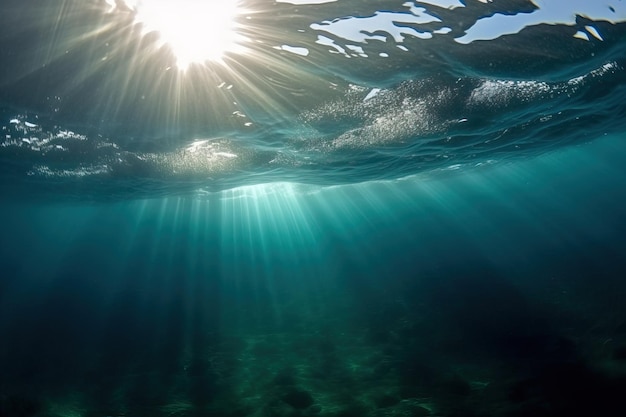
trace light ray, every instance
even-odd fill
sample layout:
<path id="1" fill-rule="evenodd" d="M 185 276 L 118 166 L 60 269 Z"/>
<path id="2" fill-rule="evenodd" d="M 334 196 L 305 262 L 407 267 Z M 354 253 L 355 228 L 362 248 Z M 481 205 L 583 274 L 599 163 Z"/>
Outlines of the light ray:
<path id="1" fill-rule="evenodd" d="M 126 0 L 120 1 L 106 0 L 111 7 L 110 11 L 130 10 L 133 14 L 135 23 L 141 24 L 143 33 L 157 32 L 162 43 L 168 45 L 176 57 L 178 69 L 186 70 L 192 63 L 202 63 L 207 61 L 221 62 L 226 53 L 244 53 L 246 38 L 238 33 L 236 19 L 241 13 L 238 0 L 221 0 L 217 2 L 206 2 L 195 0 L 181 0 L 177 1 L 161 0 Z"/>

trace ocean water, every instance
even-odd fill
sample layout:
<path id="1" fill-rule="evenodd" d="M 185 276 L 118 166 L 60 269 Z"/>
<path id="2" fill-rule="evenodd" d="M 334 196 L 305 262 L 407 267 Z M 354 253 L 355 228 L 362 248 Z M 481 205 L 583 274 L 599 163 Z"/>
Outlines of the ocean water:
<path id="1" fill-rule="evenodd" d="M 0 417 L 271 417 L 556 417 L 625 415 L 626 358 L 626 5 L 620 0 L 424 0 L 420 1 L 362 0 L 220 1 L 2 0 L 0 16 Z"/>

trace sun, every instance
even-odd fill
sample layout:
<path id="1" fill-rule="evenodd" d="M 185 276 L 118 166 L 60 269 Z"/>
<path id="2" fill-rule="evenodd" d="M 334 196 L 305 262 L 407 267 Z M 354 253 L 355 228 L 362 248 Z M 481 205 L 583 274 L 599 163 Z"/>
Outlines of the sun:
<path id="1" fill-rule="evenodd" d="M 162 42 L 170 47 L 176 58 L 176 66 L 183 70 L 193 63 L 201 63 L 209 61 L 221 62 L 226 53 L 234 52 L 239 53 L 246 52 L 243 44 L 247 41 L 238 31 L 237 17 L 241 14 L 240 0 L 106 0 L 112 10 L 125 8 L 133 12 L 135 23 L 141 24 L 143 33 L 157 32 Z"/>

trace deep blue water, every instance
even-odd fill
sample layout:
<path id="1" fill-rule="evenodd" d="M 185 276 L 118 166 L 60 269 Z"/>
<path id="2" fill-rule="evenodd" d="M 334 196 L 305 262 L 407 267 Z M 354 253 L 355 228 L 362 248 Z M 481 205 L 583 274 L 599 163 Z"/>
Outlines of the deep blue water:
<path id="1" fill-rule="evenodd" d="M 151 2 L 65 1 L 30 2 L 5 0 L 0 7 L 0 226 L 0 417 L 209 416 L 377 417 L 382 416 L 623 416 L 626 385 L 626 210 L 626 104 L 626 7 L 622 1 L 430 1 L 242 2 L 235 27 L 242 49 L 228 51 L 218 60 L 182 64 L 183 55 L 157 33 L 136 22 Z M 173 32 L 182 33 L 196 20 L 189 18 Z"/>

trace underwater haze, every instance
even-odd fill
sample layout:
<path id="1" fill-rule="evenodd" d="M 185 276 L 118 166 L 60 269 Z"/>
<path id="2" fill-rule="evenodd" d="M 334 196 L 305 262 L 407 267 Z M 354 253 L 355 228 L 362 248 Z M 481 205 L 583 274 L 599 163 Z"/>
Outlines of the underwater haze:
<path id="1" fill-rule="evenodd" d="M 0 417 L 561 417 L 626 415 L 626 147 L 626 4 L 621 0 L 224 0 L 211 2 L 196 0 L 2 0 L 0 14 Z"/>

